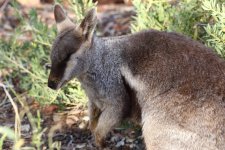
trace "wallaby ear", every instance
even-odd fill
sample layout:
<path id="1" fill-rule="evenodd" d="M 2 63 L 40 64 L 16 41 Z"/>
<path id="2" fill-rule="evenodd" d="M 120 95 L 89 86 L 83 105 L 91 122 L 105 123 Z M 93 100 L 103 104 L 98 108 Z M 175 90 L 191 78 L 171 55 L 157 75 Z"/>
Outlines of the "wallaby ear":
<path id="1" fill-rule="evenodd" d="M 68 17 L 61 6 L 58 4 L 57 3 L 54 7 L 54 15 L 57 27 L 58 32 L 60 32 L 69 27 L 74 27 L 75 25 Z"/>
<path id="2" fill-rule="evenodd" d="M 94 8 L 90 10 L 87 13 L 87 14 L 83 20 L 80 25 L 80 30 L 81 28 L 82 35 L 85 39 L 86 40 L 91 40 L 97 23 L 97 12 L 96 8 Z"/>

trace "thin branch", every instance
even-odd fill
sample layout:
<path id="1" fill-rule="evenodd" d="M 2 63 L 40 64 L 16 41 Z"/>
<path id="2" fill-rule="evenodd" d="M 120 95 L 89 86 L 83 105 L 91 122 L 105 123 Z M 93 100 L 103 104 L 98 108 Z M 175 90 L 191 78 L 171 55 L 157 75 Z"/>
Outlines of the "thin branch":
<path id="1" fill-rule="evenodd" d="M 16 104 L 13 100 L 13 99 L 7 90 L 6 86 L 4 84 L 0 83 L 0 87 L 2 87 L 6 95 L 10 101 L 12 105 L 15 112 L 15 131 L 16 135 L 15 133 L 16 137 L 17 135 L 19 136 L 14 138 L 18 139 L 21 135 L 20 130 L 21 125 L 21 121 L 19 115 L 18 108 Z"/>
<path id="2" fill-rule="evenodd" d="M 34 77 L 34 78 L 43 82 L 46 82 L 44 80 L 33 73 L 29 70 L 23 66 L 19 64 L 19 63 L 14 61 L 7 56 L 3 57 L 8 60 L 6 61 L 9 61 L 14 64 L 14 65 L 18 67 L 27 73 Z"/>
<path id="3" fill-rule="evenodd" d="M 3 100 L 0 104 L 0 107 L 4 105 L 6 103 L 7 97 L 6 95 Z"/>
<path id="4" fill-rule="evenodd" d="M 9 0 L 4 0 L 4 1 L 0 3 L 0 13 L 2 10 L 3 12 L 9 2 L 11 1 Z"/>

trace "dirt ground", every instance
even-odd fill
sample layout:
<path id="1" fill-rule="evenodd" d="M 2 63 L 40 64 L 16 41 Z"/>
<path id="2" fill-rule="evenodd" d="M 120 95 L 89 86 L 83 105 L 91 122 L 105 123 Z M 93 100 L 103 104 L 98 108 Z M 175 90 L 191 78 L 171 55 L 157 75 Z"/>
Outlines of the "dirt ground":
<path id="1" fill-rule="evenodd" d="M 21 104 L 17 103 L 20 114 L 23 116 L 21 127 L 22 136 L 25 140 L 25 146 L 32 146 L 31 139 L 32 141 L 32 128 L 34 128 L 29 121 L 28 112 L 30 112 L 35 116 L 38 109 L 41 115 L 41 125 L 43 132 L 41 138 L 43 142 L 41 147 L 43 150 L 48 149 L 48 137 L 52 135 L 53 143 L 60 143 L 62 150 L 97 150 L 90 131 L 88 128 L 88 124 L 87 107 L 80 104 L 78 104 L 71 106 L 63 110 L 59 109 L 56 105 L 41 106 L 36 102 L 28 97 L 26 100 L 26 105 L 30 106 L 28 111 L 20 112 L 22 108 Z M 99 21 L 97 34 L 100 36 L 111 36 L 122 35 L 130 33 L 130 28 L 129 28 L 132 18 L 135 14 L 132 6 L 123 4 L 117 5 L 112 4 L 110 5 L 104 5 L 98 6 L 98 17 Z M 126 127 L 119 127 L 113 130 L 106 139 L 107 149 L 118 150 L 145 150 L 140 128 L 130 125 L 126 125 Z M 0 125 L 9 127 L 14 129 L 15 115 L 13 107 L 2 87 L 0 87 Z M 1 38 L 8 38 L 19 23 L 17 18 L 11 14 L 12 9 L 7 5 L 0 9 L 0 34 Z M 38 14 L 43 21 L 51 27 L 54 23 L 52 8 L 52 4 L 34 4 L 31 3 L 27 4 L 21 4 L 21 9 L 25 17 L 28 10 L 32 7 L 36 7 Z M 12 141 L 6 140 L 3 145 L 3 149 L 7 150 L 12 148 Z M 2 82 L 1 75 L 4 73 L 0 73 L 0 83 Z M 24 40 L 30 37 L 23 37 Z"/>

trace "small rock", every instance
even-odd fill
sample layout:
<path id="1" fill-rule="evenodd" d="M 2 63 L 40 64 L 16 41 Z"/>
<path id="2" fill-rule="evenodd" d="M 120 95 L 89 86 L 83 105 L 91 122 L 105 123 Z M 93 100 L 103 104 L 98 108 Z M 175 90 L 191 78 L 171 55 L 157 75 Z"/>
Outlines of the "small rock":
<path id="1" fill-rule="evenodd" d="M 129 143 L 133 143 L 134 141 L 134 139 L 132 139 L 129 138 L 125 140 L 127 141 L 125 142 Z"/>
<path id="2" fill-rule="evenodd" d="M 125 138 L 124 138 L 116 144 L 116 147 L 120 147 L 125 145 Z"/>
<path id="3" fill-rule="evenodd" d="M 115 135 L 111 137 L 110 141 L 113 142 L 117 142 L 121 140 L 121 137 L 117 135 Z"/>
<path id="4" fill-rule="evenodd" d="M 77 144 L 75 147 L 79 149 L 81 149 L 85 147 L 86 147 L 86 143 L 81 143 L 83 144 Z"/>
<path id="5" fill-rule="evenodd" d="M 29 124 L 25 124 L 21 126 L 21 131 L 24 132 L 29 132 L 30 130 L 30 125 Z"/>
<path id="6" fill-rule="evenodd" d="M 89 117 L 88 116 L 84 116 L 82 120 L 83 120 L 87 122 L 89 121 Z"/>
<path id="7" fill-rule="evenodd" d="M 82 129 L 86 129 L 88 125 L 88 123 L 82 122 L 79 124 L 79 128 Z"/>

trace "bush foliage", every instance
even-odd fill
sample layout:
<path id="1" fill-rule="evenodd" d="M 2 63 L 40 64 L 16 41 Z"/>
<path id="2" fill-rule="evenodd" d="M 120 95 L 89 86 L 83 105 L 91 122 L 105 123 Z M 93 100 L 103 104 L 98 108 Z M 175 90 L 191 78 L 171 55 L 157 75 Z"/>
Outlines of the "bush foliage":
<path id="1" fill-rule="evenodd" d="M 49 28 L 48 25 L 40 21 L 40 20 L 35 9 L 31 9 L 29 13 L 27 18 L 22 17 L 21 13 L 18 8 L 18 3 L 13 0 L 13 4 L 17 17 L 20 18 L 20 25 L 16 29 L 9 41 L 6 41 L 3 39 L 0 40 L 0 58 L 1 56 L 0 65 L 0 70 L 6 71 L 11 69 L 11 72 L 4 76 L 4 80 L 9 87 L 12 87 L 11 90 L 15 90 L 15 79 L 19 79 L 16 82 L 18 90 L 13 92 L 17 95 L 24 95 L 24 93 L 34 99 L 44 104 L 52 103 L 65 104 L 69 104 L 77 102 L 86 103 L 86 97 L 79 84 L 76 80 L 71 81 L 68 86 L 56 92 L 51 90 L 47 86 L 47 81 L 49 72 L 50 71 L 46 69 L 46 65 L 50 62 L 49 57 L 51 49 L 51 44 L 56 35 L 56 28 L 54 27 Z M 71 10 L 78 14 L 76 17 L 77 20 L 81 20 L 86 11 L 95 5 L 89 0 L 69 0 Z M 20 37 L 27 36 L 31 36 L 31 40 L 27 41 L 19 41 Z"/>
<path id="2" fill-rule="evenodd" d="M 225 4 L 224 0 L 184 0 L 176 1 L 160 0 L 162 1 L 156 0 L 146 0 L 142 1 L 138 0 L 133 0 L 134 7 L 137 13 L 136 17 L 134 17 L 134 21 L 131 26 L 132 32 L 136 32 L 145 29 L 153 29 L 165 31 L 172 31 L 181 33 L 193 38 L 193 39 L 198 40 L 204 43 L 208 46 L 213 48 L 220 56 L 225 57 Z"/>

